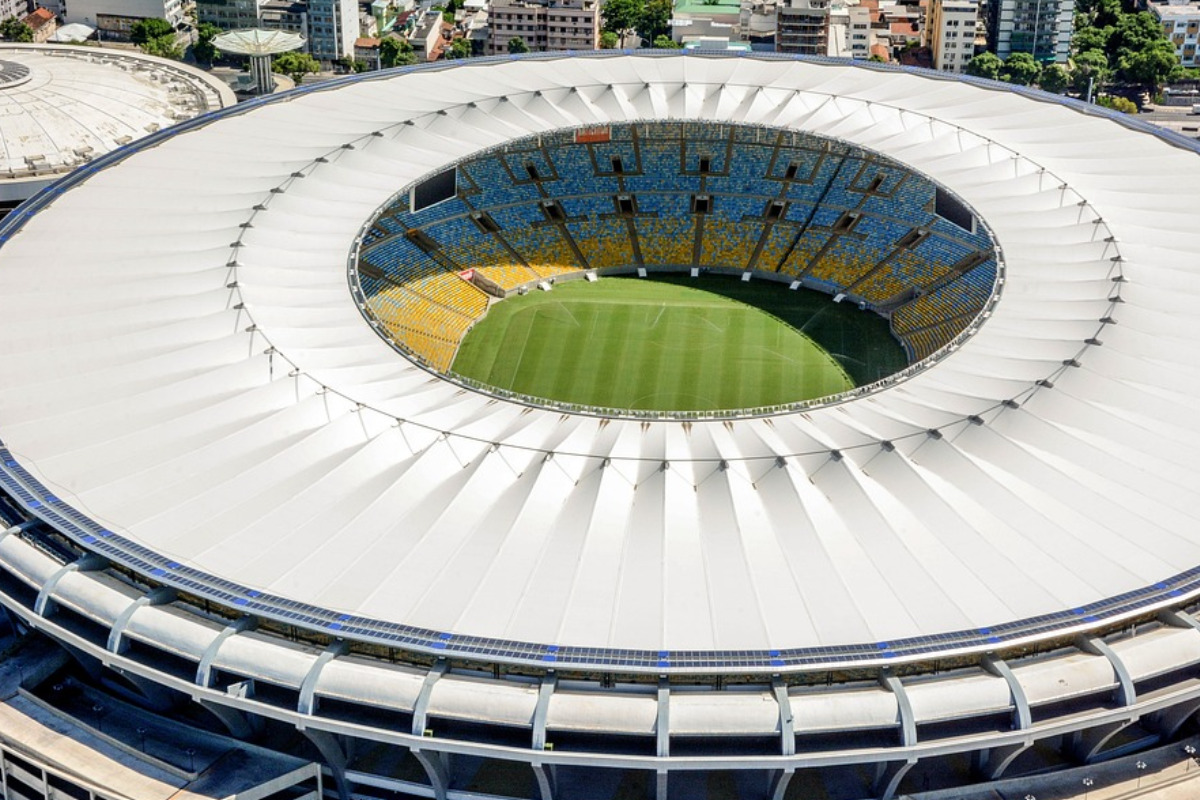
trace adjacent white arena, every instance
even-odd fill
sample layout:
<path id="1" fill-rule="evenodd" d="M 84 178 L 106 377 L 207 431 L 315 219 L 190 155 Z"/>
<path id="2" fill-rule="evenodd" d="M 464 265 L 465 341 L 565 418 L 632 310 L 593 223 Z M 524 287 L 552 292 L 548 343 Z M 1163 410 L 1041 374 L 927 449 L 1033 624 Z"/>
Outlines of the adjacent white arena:
<path id="1" fill-rule="evenodd" d="M 0 49 L 0 208 L 9 209 L 74 169 L 139 138 L 201 114 L 234 105 L 236 98 L 227 86 L 204 71 L 176 62 L 128 51 L 63 45 L 5 44 Z"/>
<path id="2" fill-rule="evenodd" d="M 519 797 L 702 796 L 727 779 L 742 797 L 798 797 L 818 784 L 833 797 L 875 797 L 1094 761 L 1173 739 L 1200 706 L 1200 623 L 1190 612 L 1200 591 L 1200 431 L 1194 398 L 1200 386 L 1200 215 L 1194 206 L 1200 163 L 1194 144 L 1072 102 L 928 73 L 766 57 L 653 53 L 499 59 L 349 79 L 207 116 L 98 160 L 34 202 L 0 234 L 0 432 L 9 534 L 0 543 L 0 601 L 18 622 L 64 644 L 79 661 L 119 671 L 160 713 L 195 699 L 236 736 L 272 747 L 281 728 L 301 729 L 341 793 L 455 797 L 470 790 Z M 762 418 L 601 417 L 511 403 L 442 380 L 403 359 L 365 321 L 346 284 L 364 222 L 399 190 L 442 165 L 529 133 L 590 124 L 664 118 L 729 121 L 811 131 L 887 155 L 934 179 L 974 207 L 997 239 L 1005 268 L 1002 289 L 966 339 L 872 391 Z M 383 746 L 392 754 L 386 770 L 362 761 Z"/>

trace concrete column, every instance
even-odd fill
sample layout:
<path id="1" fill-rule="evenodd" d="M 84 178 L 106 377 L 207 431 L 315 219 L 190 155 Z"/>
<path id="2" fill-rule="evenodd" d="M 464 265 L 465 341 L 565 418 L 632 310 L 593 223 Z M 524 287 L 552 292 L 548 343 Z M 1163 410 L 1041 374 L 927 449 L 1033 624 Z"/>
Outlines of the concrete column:
<path id="1" fill-rule="evenodd" d="M 773 770 L 768 773 L 768 788 L 767 797 L 771 800 L 784 800 L 788 786 L 794 774 L 792 767 L 779 770 Z"/>
<path id="2" fill-rule="evenodd" d="M 1135 720 L 1120 720 L 1069 734 L 1064 740 L 1066 754 L 1081 764 L 1091 763 L 1115 735 L 1133 723 Z"/>
<path id="3" fill-rule="evenodd" d="M 439 659 L 430 669 L 425 676 L 422 687 L 414 704 L 411 734 L 415 736 L 424 736 L 427 725 L 427 711 L 433 687 L 437 681 L 448 669 L 448 663 L 443 659 Z"/>
<path id="4" fill-rule="evenodd" d="M 999 780 L 1019 755 L 1032 746 L 1032 740 L 999 747 L 978 750 L 972 756 L 972 771 L 978 776 L 989 781 Z"/>
<path id="5" fill-rule="evenodd" d="M 777 676 L 772 679 L 772 689 L 779 707 L 780 721 L 781 754 L 785 756 L 795 755 L 795 745 L 794 720 L 787 688 L 782 679 Z"/>
<path id="6" fill-rule="evenodd" d="M 103 558 L 91 553 L 87 553 L 77 560 L 60 568 L 44 582 L 40 589 L 34 605 L 34 611 L 38 616 L 45 617 L 52 615 L 56 611 L 57 606 L 52 599 L 52 594 L 57 585 L 67 574 L 77 571 L 90 571 L 102 569 L 108 564 Z"/>
<path id="7" fill-rule="evenodd" d="M 449 778 L 448 759 L 446 754 L 435 751 L 413 749 L 412 752 L 425 770 L 429 781 L 433 789 L 435 800 L 446 800 L 449 786 Z"/>
<path id="8" fill-rule="evenodd" d="M 257 623 L 252 617 L 244 616 L 235 621 L 220 632 L 216 638 L 207 647 L 198 665 L 195 683 L 200 686 L 207 687 L 212 686 L 212 663 L 226 639 L 244 631 L 253 629 Z"/>
<path id="9" fill-rule="evenodd" d="M 545 749 L 547 741 L 546 724 L 549 703 L 557 685 L 557 675 L 551 671 L 543 678 L 539 688 L 538 700 L 532 719 L 532 749 L 540 751 Z"/>
<path id="10" fill-rule="evenodd" d="M 1012 671 L 1004 661 L 991 654 L 986 654 L 982 662 L 982 666 L 987 672 L 1003 678 L 1008 684 L 1011 700 L 1013 704 L 1012 727 L 1017 730 L 1024 730 L 1032 727 L 1032 718 L 1031 709 L 1023 688 Z"/>
<path id="11" fill-rule="evenodd" d="M 139 608 L 149 605 L 162 605 L 174 601 L 177 596 L 175 590 L 165 587 L 159 587 L 130 603 L 114 622 L 109 634 L 106 647 L 111 652 L 119 654 L 125 652 L 129 645 L 124 636 L 124 632 L 133 615 Z"/>
<path id="12" fill-rule="evenodd" d="M 317 749 L 333 774 L 338 794 L 340 800 L 349 800 L 350 796 L 349 785 L 346 776 L 347 761 L 344 750 L 334 735 L 326 732 L 306 728 L 301 731 Z"/>
<path id="13" fill-rule="evenodd" d="M 555 769 L 553 765 L 549 765 L 537 762 L 532 764 L 540 796 L 540 800 L 554 800 L 555 794 Z"/>
<path id="14" fill-rule="evenodd" d="M 325 666 L 335 658 L 346 653 L 349 649 L 347 643 L 339 640 L 331 643 L 323 653 L 316 660 L 307 672 L 300 688 L 297 710 L 300 714 L 310 715 L 316 712 L 318 700 L 315 694 L 315 689 L 321 673 Z"/>
<path id="15" fill-rule="evenodd" d="M 916 744 L 917 736 L 915 716 L 901 681 L 889 672 L 886 671 L 880 675 L 880 683 L 896 697 L 898 709 L 898 721 L 900 725 L 900 744 L 905 747 L 910 747 Z"/>
<path id="16" fill-rule="evenodd" d="M 872 790 L 875 796 L 881 800 L 892 800 L 902 780 L 907 773 L 916 763 L 916 758 L 901 762 L 880 762 L 876 767 Z"/>

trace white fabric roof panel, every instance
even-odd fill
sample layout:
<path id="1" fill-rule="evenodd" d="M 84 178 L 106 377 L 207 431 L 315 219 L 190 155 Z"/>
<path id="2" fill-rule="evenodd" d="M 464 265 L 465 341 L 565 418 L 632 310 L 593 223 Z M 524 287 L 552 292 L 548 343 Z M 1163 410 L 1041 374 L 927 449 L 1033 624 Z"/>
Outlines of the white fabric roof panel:
<path id="1" fill-rule="evenodd" d="M 1166 580 L 1200 564 L 1194 397 L 1200 348 L 1194 347 L 1200 218 L 1174 186 L 1197 185 L 1200 163 L 1194 151 L 1070 107 L 924 74 L 755 57 L 608 55 L 496 61 L 368 77 L 293 95 L 189 129 L 91 175 L 30 218 L 0 249 L 0 290 L 8 301 L 0 329 L 0 437 L 20 464 L 53 493 L 106 528 L 179 564 L 285 600 L 450 635 L 578 647 L 710 652 L 866 645 L 993 626 L 1082 607 Z M 838 137 L 903 161 L 955 191 L 981 214 L 1004 252 L 1004 294 L 974 335 L 931 367 L 851 402 L 740 421 L 604 420 L 512 405 L 435 380 L 397 354 L 364 320 L 347 291 L 346 267 L 362 225 L 407 182 L 483 147 L 563 125 L 668 115 L 777 125 Z M 1100 624 L 1082 613 L 1063 625 Z"/>

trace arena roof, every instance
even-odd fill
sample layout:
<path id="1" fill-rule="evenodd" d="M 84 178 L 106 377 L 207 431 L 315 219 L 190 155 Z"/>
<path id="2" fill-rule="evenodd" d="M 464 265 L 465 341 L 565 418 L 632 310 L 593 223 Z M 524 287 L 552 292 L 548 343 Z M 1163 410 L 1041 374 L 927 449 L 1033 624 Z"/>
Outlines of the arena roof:
<path id="1" fill-rule="evenodd" d="M 236 99 L 224 84 L 201 71 L 178 63 L 126 51 L 58 45 L 28 45 L 5 43 L 0 48 L 0 128 L 0 182 L 11 186 L 2 192 L 5 198 L 21 199 L 79 165 L 141 137 L 206 112 L 232 105 Z M 20 183 L 26 188 L 11 188 Z"/>
<path id="2" fill-rule="evenodd" d="M 304 45 L 304 37 L 293 32 L 262 29 L 242 29 L 227 32 L 215 37 L 213 41 L 215 46 L 224 52 L 252 56 L 261 56 L 272 55 L 298 49 Z"/>
<path id="3" fill-rule="evenodd" d="M 663 670 L 690 665 L 744 669 L 927 656 L 960 648 L 982 649 L 1104 624 L 1200 593 L 1200 430 L 1195 413 L 1200 227 L 1193 197 L 1200 161 L 1188 142 L 1046 95 L 917 71 L 757 56 L 607 53 L 480 61 L 362 76 L 246 105 L 178 128 L 89 166 L 6 225 L 0 250 L 1 438 L 7 447 L 0 481 L 27 505 L 81 542 L 160 580 L 260 614 L 399 646 L 503 660 L 585 663 Z M 663 117 L 728 120 L 809 130 L 895 157 L 953 190 L 983 215 L 1002 249 L 1007 272 L 1001 300 L 968 340 L 861 397 L 790 413 L 733 420 L 607 419 L 503 402 L 438 379 L 404 360 L 368 326 L 350 297 L 345 274 L 362 224 L 399 189 L 441 165 L 515 137 L 566 126 Z"/>

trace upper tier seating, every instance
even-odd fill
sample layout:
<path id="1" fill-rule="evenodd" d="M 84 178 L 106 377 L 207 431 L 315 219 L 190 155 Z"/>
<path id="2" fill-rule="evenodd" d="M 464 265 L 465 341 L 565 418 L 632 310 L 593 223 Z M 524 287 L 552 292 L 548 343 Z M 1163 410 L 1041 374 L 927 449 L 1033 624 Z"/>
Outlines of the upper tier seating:
<path id="1" fill-rule="evenodd" d="M 992 252 L 991 239 L 981 225 L 968 231 L 934 215 L 934 184 L 897 163 L 841 143 L 798 132 L 700 122 L 641 122 L 610 127 L 607 141 L 602 134 L 577 143 L 572 131 L 551 132 L 473 157 L 458 166 L 458 196 L 414 213 L 402 195 L 369 226 L 362 240 L 361 263 L 372 268 L 358 277 L 369 306 L 400 342 L 431 364 L 448 366 L 462 335 L 487 308 L 486 296 L 454 273 L 472 268 L 502 291 L 583 269 L 708 267 L 778 271 L 829 293 L 842 293 L 892 315 L 893 330 L 915 359 L 939 350 L 988 300 L 997 276 L 994 258 L 976 265 L 975 254 Z"/>

